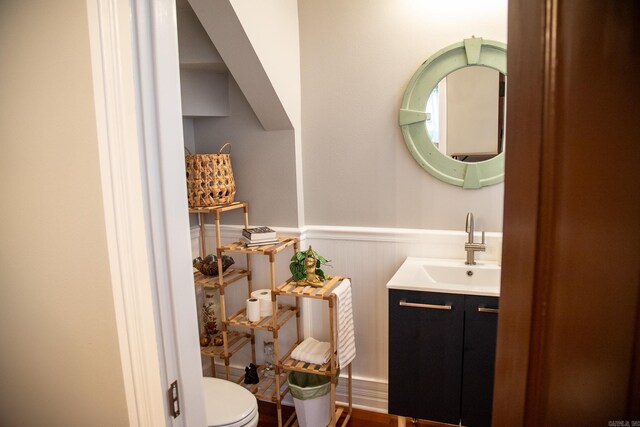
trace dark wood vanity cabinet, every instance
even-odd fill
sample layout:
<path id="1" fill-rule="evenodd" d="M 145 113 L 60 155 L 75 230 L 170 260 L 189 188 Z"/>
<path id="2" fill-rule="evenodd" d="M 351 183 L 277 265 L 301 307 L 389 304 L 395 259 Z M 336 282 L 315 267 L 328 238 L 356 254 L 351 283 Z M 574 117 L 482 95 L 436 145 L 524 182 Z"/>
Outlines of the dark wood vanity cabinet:
<path id="1" fill-rule="evenodd" d="M 498 298 L 481 296 L 399 290 L 390 289 L 389 297 L 389 414 L 454 424 L 460 424 L 469 427 L 490 426 L 497 327 Z"/>

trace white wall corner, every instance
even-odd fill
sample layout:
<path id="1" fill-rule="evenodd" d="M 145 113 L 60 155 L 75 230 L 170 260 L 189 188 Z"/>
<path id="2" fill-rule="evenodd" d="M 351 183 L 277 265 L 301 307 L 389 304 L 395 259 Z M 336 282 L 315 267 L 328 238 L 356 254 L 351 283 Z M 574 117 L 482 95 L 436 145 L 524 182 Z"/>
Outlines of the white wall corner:
<path id="1" fill-rule="evenodd" d="M 206 0 L 188 0 L 205 30 L 213 42 L 230 72 L 245 96 L 265 130 L 289 130 L 294 128 L 292 119 L 271 80 L 269 75 L 255 49 L 234 8 L 229 0 L 224 0 L 213 2 Z M 265 25 L 274 25 L 263 17 Z"/>
<path id="2" fill-rule="evenodd" d="M 229 0 L 253 48 L 291 120 L 295 129 L 299 130 L 301 121 L 301 85 L 299 29 L 297 0 L 262 0 L 258 2 L 251 0 Z"/>

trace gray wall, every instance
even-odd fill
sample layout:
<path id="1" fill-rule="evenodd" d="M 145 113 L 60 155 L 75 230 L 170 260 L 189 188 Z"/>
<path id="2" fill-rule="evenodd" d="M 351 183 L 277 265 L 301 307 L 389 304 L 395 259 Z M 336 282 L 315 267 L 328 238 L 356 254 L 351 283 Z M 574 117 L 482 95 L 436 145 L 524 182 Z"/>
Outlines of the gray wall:
<path id="1" fill-rule="evenodd" d="M 197 153 L 215 153 L 227 142 L 231 142 L 232 146 L 231 156 L 237 192 L 234 200 L 250 202 L 250 221 L 252 225 L 297 226 L 297 214 L 295 173 L 294 130 L 272 131 L 265 131 L 234 80 L 230 75 L 229 97 L 231 113 L 229 117 L 203 118 L 194 118 L 194 130 Z M 241 224 L 243 220 L 239 212 L 224 213 L 224 224 Z"/>
<path id="2" fill-rule="evenodd" d="M 466 211 L 474 211 L 478 227 L 492 231 L 502 231 L 503 184 L 477 190 L 466 190 L 440 182 L 427 173 L 414 161 L 404 143 L 398 123 L 398 110 L 406 85 L 421 63 L 441 48 L 473 35 L 506 42 L 506 1 L 479 2 L 442 1 L 340 0 L 299 0 L 302 87 L 303 167 L 306 223 L 316 225 L 362 226 L 440 229 L 462 229 Z"/>
<path id="3" fill-rule="evenodd" d="M 420 64 L 439 49 L 473 35 L 506 42 L 506 0 L 487 2 L 445 2 L 433 0 L 376 0 L 324 1 L 300 0 L 298 4 L 302 90 L 302 130 L 302 144 L 305 224 L 315 225 L 388 227 L 461 230 L 467 211 L 474 211 L 478 229 L 502 231 L 503 184 L 476 190 L 466 190 L 440 182 L 426 172 L 414 161 L 404 143 L 398 123 L 398 109 L 407 83 Z M 296 226 L 295 145 L 294 131 L 267 132 L 263 130 L 237 85 L 230 79 L 231 117 L 194 119 L 195 140 L 198 152 L 215 152 L 226 140 L 233 143 L 232 158 L 238 191 L 236 199 L 250 201 L 252 223 L 279 226 Z M 241 223 L 241 216 L 230 213 L 224 223 Z"/>
<path id="4" fill-rule="evenodd" d="M 103 211 L 94 108 L 86 0 L 70 0 L 62 2 L 36 1 L 0 1 L 0 94 L 0 140 L 3 144 L 0 159 L 0 196 L 3 204 L 0 216 L 0 346 L 2 353 L 0 360 L 0 426 L 87 426 L 94 425 L 127 426 L 128 418 L 110 276 Z"/>

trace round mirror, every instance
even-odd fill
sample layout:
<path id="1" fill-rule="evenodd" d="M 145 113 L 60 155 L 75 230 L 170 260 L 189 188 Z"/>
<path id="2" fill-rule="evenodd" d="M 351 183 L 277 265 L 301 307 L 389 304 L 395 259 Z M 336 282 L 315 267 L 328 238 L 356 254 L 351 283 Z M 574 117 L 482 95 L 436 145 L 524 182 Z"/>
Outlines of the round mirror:
<path id="1" fill-rule="evenodd" d="M 428 172 L 442 181 L 467 188 L 477 188 L 502 182 L 504 178 L 504 149 L 506 98 L 506 44 L 473 37 L 441 50 L 424 62 L 412 78 L 405 92 L 400 112 L 400 124 L 405 142 L 416 161 Z"/>

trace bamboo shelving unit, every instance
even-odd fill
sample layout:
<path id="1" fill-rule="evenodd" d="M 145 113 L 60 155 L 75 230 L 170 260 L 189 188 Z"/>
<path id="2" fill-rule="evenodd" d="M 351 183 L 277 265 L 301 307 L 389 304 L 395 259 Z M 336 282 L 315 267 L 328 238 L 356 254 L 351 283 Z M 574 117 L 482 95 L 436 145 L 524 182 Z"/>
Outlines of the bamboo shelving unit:
<path id="1" fill-rule="evenodd" d="M 302 286 L 290 279 L 275 288 L 274 293 L 276 297 L 280 296 L 287 297 L 303 298 L 321 299 L 328 302 L 329 316 L 329 333 L 330 355 L 328 362 L 323 364 L 315 364 L 293 359 L 290 355 L 302 341 L 299 336 L 295 345 L 287 352 L 283 356 L 277 366 L 285 372 L 290 371 L 295 371 L 313 374 L 329 376 L 331 383 L 330 409 L 332 416 L 330 426 L 335 427 L 344 410 L 347 410 L 342 425 L 344 427 L 349 422 L 352 412 L 352 364 L 348 364 L 347 389 L 348 397 L 347 408 L 337 407 L 335 398 L 338 378 L 338 367 L 336 357 L 335 339 L 336 335 L 336 296 L 332 291 L 346 278 L 335 276 L 324 282 L 323 287 Z M 295 420 L 291 419 L 284 423 L 285 427 L 298 425 Z"/>
<path id="2" fill-rule="evenodd" d="M 216 376 L 216 369 L 215 358 L 222 359 L 225 365 L 225 379 L 230 380 L 230 358 L 247 344 L 251 344 L 251 354 L 253 363 L 256 364 L 255 343 L 255 333 L 253 329 L 248 332 L 228 331 L 225 325 L 225 318 L 223 314 L 218 321 L 222 330 L 223 346 L 216 346 L 212 343 L 208 346 L 201 349 L 201 355 L 210 357 L 213 375 Z M 247 279 L 248 295 L 252 293 L 251 262 L 250 255 L 246 254 L 246 269 L 230 268 L 221 275 L 207 276 L 194 269 L 194 279 L 195 285 L 201 287 L 205 298 L 207 290 L 212 291 L 218 290 L 220 294 L 221 314 L 224 300 L 224 291 L 226 287 L 244 278 Z M 206 242 L 205 215 L 209 214 L 214 216 L 216 233 L 216 250 L 221 247 L 220 219 L 222 213 L 239 209 L 243 209 L 245 229 L 249 227 L 248 218 L 248 202 L 235 202 L 230 204 L 204 208 L 190 208 L 188 213 L 196 213 L 198 217 L 200 240 L 200 253 L 203 258 L 208 255 Z M 221 258 L 218 254 L 218 271 L 223 271 Z"/>
<path id="3" fill-rule="evenodd" d="M 230 268 L 221 275 L 215 276 L 206 276 L 198 272 L 194 272 L 194 281 L 204 290 L 218 290 L 220 294 L 220 323 L 224 345 L 216 347 L 212 344 L 201 349 L 201 354 L 212 358 L 212 368 L 215 377 L 215 357 L 224 360 L 226 371 L 226 379 L 229 379 L 229 359 L 250 342 L 253 363 L 256 364 L 255 343 L 255 330 L 269 331 L 273 335 L 274 349 L 274 369 L 272 375 L 267 375 L 263 369 L 259 369 L 259 384 L 244 384 L 244 374 L 236 382 L 252 392 L 258 399 L 275 403 L 277 407 L 278 426 L 293 427 L 298 425 L 294 412 L 285 422 L 282 418 L 282 400 L 290 391 L 287 381 L 287 372 L 296 371 L 331 376 L 331 409 L 332 417 L 330 426 L 335 427 L 342 414 L 346 410 L 342 426 L 346 425 L 351 417 L 352 407 L 352 376 L 351 363 L 348 367 L 348 404 L 346 408 L 336 406 L 335 397 L 338 373 L 334 338 L 336 333 L 335 320 L 336 297 L 332 292 L 343 278 L 335 277 L 329 280 L 321 287 L 315 288 L 299 286 L 290 279 L 280 285 L 276 284 L 275 255 L 288 248 L 292 248 L 294 254 L 298 249 L 298 240 L 290 238 L 279 238 L 277 243 L 249 248 L 239 241 L 222 246 L 220 234 L 220 213 L 243 208 L 245 228 L 249 228 L 248 213 L 248 204 L 244 202 L 236 202 L 231 204 L 208 208 L 190 209 L 189 213 L 197 213 L 200 227 L 200 244 L 202 256 L 207 256 L 206 248 L 204 214 L 213 214 L 215 218 L 216 236 L 216 253 L 218 260 L 218 271 L 222 271 L 222 255 L 230 253 L 246 254 L 246 269 Z M 317 365 L 295 360 L 290 357 L 295 347 L 302 342 L 300 298 L 313 298 L 328 301 L 330 316 L 330 360 L 325 364 Z M 252 290 L 251 256 L 268 256 L 270 267 L 271 303 L 274 315 L 263 317 L 253 323 L 246 318 L 246 307 L 228 316 L 224 289 L 246 277 L 249 296 Z M 278 343 L 279 330 L 295 317 L 296 321 L 296 343 L 282 355 Z M 294 305 L 278 304 L 278 297 L 292 297 L 295 301 Z"/>
<path id="4" fill-rule="evenodd" d="M 256 329 L 269 331 L 273 335 L 274 349 L 275 375 L 267 380 L 273 384 L 266 389 L 273 391 L 266 400 L 276 403 L 279 427 L 283 425 L 282 418 L 282 399 L 289 391 L 286 378 L 278 367 L 279 356 L 280 352 L 278 343 L 279 329 L 292 319 L 296 318 L 296 327 L 297 339 L 299 343 L 301 334 L 300 315 L 300 307 L 297 298 L 295 306 L 282 305 L 277 303 L 276 296 L 274 292 L 276 285 L 276 278 L 275 255 L 288 248 L 292 248 L 294 254 L 298 249 L 298 239 L 284 238 L 279 238 L 277 243 L 254 247 L 246 247 L 242 242 L 236 242 L 218 247 L 217 252 L 219 266 L 221 270 L 222 255 L 226 253 L 239 253 L 244 254 L 248 257 L 255 255 L 269 257 L 272 310 L 273 315 L 264 317 L 255 322 L 250 322 L 246 317 L 246 307 L 228 317 L 224 296 L 224 286 L 220 286 L 221 298 L 221 315 L 224 320 L 222 331 L 224 342 L 226 343 L 227 326 L 248 328 L 253 335 Z M 224 276 L 218 280 L 223 284 Z M 243 383 L 243 376 L 239 382 Z"/>

